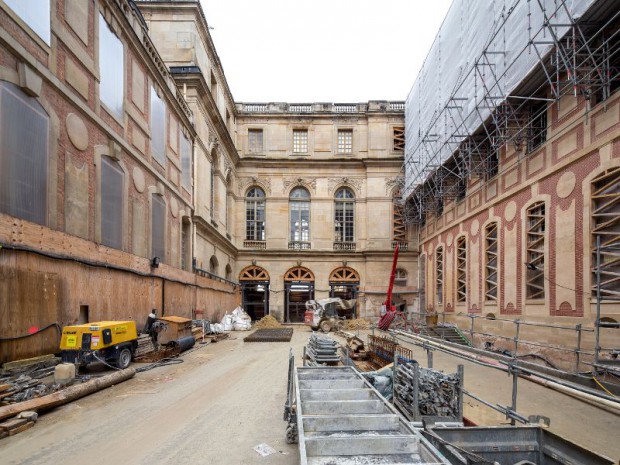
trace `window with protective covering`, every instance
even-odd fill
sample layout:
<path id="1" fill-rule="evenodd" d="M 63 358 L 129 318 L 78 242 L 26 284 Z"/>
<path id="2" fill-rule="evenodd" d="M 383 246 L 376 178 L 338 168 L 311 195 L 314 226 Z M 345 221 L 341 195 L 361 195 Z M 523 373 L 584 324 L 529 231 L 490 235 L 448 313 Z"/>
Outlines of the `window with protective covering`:
<path id="1" fill-rule="evenodd" d="M 545 299 L 544 267 L 545 259 L 545 202 L 537 202 L 527 209 L 527 256 L 526 295 L 527 299 Z"/>
<path id="2" fill-rule="evenodd" d="M 395 270 L 395 275 L 394 284 L 397 286 L 407 286 L 407 279 L 408 275 L 406 270 L 399 268 Z"/>
<path id="3" fill-rule="evenodd" d="M 165 125 L 165 113 L 166 111 L 164 102 L 159 96 L 155 88 L 151 85 L 151 109 L 150 113 L 151 121 L 151 149 L 153 157 L 163 165 L 166 159 L 165 152 L 165 136 L 166 132 Z"/>
<path id="4" fill-rule="evenodd" d="M 152 196 L 151 209 L 151 258 L 159 257 L 161 263 L 165 262 L 165 255 L 166 251 L 165 242 L 166 216 L 166 205 L 164 200 L 161 195 L 153 194 Z"/>
<path id="5" fill-rule="evenodd" d="M 182 181 L 182 185 L 187 191 L 191 191 L 192 183 L 192 144 L 190 139 L 182 132 L 181 133 L 180 143 L 181 157 Z"/>
<path id="6" fill-rule="evenodd" d="M 456 249 L 457 279 L 457 302 L 466 302 L 467 296 L 467 250 L 465 237 L 461 237 L 457 240 Z"/>
<path id="7" fill-rule="evenodd" d="M 18 86 L 4 81 L 0 81 L 0 212 L 43 225 L 47 224 L 48 178 L 49 140 L 50 126 L 49 116 L 36 99 L 27 95 Z"/>
<path id="8" fill-rule="evenodd" d="M 620 300 L 620 167 L 615 167 L 607 170 L 598 175 L 592 182 L 592 273 L 592 295 L 597 295 L 597 280 L 601 298 L 605 300 Z"/>
<path id="9" fill-rule="evenodd" d="M 265 194 L 263 190 L 257 187 L 253 187 L 247 192 L 246 199 L 246 240 L 259 241 L 265 241 Z"/>
<path id="10" fill-rule="evenodd" d="M 290 217 L 290 241 L 309 241 L 310 223 L 310 195 L 306 188 L 298 187 L 291 192 L 289 201 Z"/>
<path id="11" fill-rule="evenodd" d="M 124 86 L 124 53 L 123 44 L 109 26 L 104 17 L 100 14 L 99 19 L 99 49 L 100 97 L 101 101 L 112 114 L 120 118 L 123 114 Z"/>
<path id="12" fill-rule="evenodd" d="M 335 195 L 335 216 L 334 220 L 335 236 L 335 242 L 354 242 L 355 202 L 354 194 L 348 188 L 339 188 Z"/>
<path id="13" fill-rule="evenodd" d="M 487 301 L 497 301 L 498 268 L 498 231 L 497 222 L 492 222 L 485 229 L 485 296 Z"/>
<path id="14" fill-rule="evenodd" d="M 123 203 L 124 181 L 124 172 L 115 160 L 107 156 L 101 156 L 101 191 L 100 195 L 101 207 L 101 244 L 118 249 L 122 249 L 123 241 Z"/>
<path id="15" fill-rule="evenodd" d="M 248 143 L 249 153 L 256 154 L 263 153 L 264 150 L 263 145 L 263 129 L 248 129 Z"/>
<path id="16" fill-rule="evenodd" d="M 444 272 L 444 251 L 443 247 L 438 247 L 436 250 L 436 298 L 438 306 L 443 304 L 443 294 Z"/>
<path id="17" fill-rule="evenodd" d="M 7 5 L 42 39 L 50 46 L 51 41 L 50 18 L 50 0 L 4 0 Z"/>

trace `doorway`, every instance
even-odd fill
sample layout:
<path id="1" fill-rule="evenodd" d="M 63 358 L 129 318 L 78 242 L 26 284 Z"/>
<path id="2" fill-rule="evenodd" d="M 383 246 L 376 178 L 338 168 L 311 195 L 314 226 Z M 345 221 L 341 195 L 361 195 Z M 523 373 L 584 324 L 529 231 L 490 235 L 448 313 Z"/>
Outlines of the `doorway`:
<path id="1" fill-rule="evenodd" d="M 329 277 L 330 293 L 330 297 L 335 298 L 340 298 L 343 300 L 356 300 L 358 295 L 360 279 L 358 272 L 349 267 L 344 266 L 333 270 Z M 351 307 L 350 311 L 343 313 L 341 310 L 341 315 L 347 318 L 351 319 L 356 317 L 356 310 L 357 305 L 356 304 Z"/>
<path id="2" fill-rule="evenodd" d="M 246 311 L 253 321 L 259 320 L 269 314 L 269 288 L 270 280 L 267 271 L 260 267 L 253 265 L 244 269 L 240 274 L 239 280 L 241 285 L 242 293 L 242 308 Z"/>
<path id="3" fill-rule="evenodd" d="M 286 322 L 293 323 L 303 323 L 304 319 L 304 315 L 306 308 L 306 301 L 314 299 L 314 275 L 310 270 L 304 267 L 296 267 L 288 271 L 284 276 L 285 292 L 285 314 Z"/>

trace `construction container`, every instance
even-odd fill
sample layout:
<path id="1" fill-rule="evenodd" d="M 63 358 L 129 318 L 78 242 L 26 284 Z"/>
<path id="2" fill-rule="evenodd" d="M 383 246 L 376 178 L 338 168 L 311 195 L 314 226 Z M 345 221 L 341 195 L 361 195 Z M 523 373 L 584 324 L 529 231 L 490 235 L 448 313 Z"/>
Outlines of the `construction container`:
<path id="1" fill-rule="evenodd" d="M 162 344 L 166 344 L 188 337 L 193 337 L 192 332 L 192 320 L 187 318 L 176 316 L 166 316 L 158 319 L 166 324 L 166 328 L 161 332 L 159 334 L 158 339 L 158 343 Z"/>

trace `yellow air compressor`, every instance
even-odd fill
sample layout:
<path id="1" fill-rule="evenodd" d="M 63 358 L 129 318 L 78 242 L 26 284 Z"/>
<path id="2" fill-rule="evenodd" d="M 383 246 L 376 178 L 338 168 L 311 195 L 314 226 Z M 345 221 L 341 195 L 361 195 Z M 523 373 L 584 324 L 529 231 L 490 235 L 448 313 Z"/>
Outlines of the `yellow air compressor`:
<path id="1" fill-rule="evenodd" d="M 79 325 L 67 326 L 63 328 L 60 346 L 62 362 L 73 363 L 84 367 L 90 362 L 102 361 L 113 364 L 122 369 L 127 368 L 137 348 L 137 333 L 135 321 L 102 321 Z"/>

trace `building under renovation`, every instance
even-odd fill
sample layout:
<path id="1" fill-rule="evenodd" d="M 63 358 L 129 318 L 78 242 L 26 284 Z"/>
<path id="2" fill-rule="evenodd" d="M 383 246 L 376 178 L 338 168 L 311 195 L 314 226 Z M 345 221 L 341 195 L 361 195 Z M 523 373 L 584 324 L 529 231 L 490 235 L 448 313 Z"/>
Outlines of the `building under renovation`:
<path id="1" fill-rule="evenodd" d="M 235 104 L 198 0 L 162 2 L 115 0 L 38 2 L 43 10 L 30 11 L 26 1 L 8 0 L 0 3 L 0 356 L 1 362 L 56 351 L 60 326 L 103 320 L 144 320 L 153 308 L 158 314 L 208 318 L 217 321 L 241 303 L 255 319 L 270 313 L 283 322 L 302 322 L 305 300 L 333 296 L 357 300 L 356 314 L 370 318 L 376 317 L 385 298 L 395 244 L 402 248 L 396 291 L 413 309 L 417 292 L 417 247 L 402 220 L 399 177 L 404 155 L 404 102 Z"/>
<path id="2" fill-rule="evenodd" d="M 406 102 L 405 209 L 408 224 L 419 224 L 422 308 L 467 330 L 475 324 L 479 331 L 514 336 L 514 327 L 495 320 L 509 319 L 567 326 L 573 332 L 523 326 L 525 337 L 544 339 L 550 343 L 574 345 L 576 324 L 595 328 L 594 332 L 585 334 L 591 348 L 599 337 L 606 357 L 612 352 L 620 314 L 620 228 L 620 75 L 620 11 L 616 2 L 603 0 L 564 1 L 558 0 L 474 2 L 454 1 Z"/>

